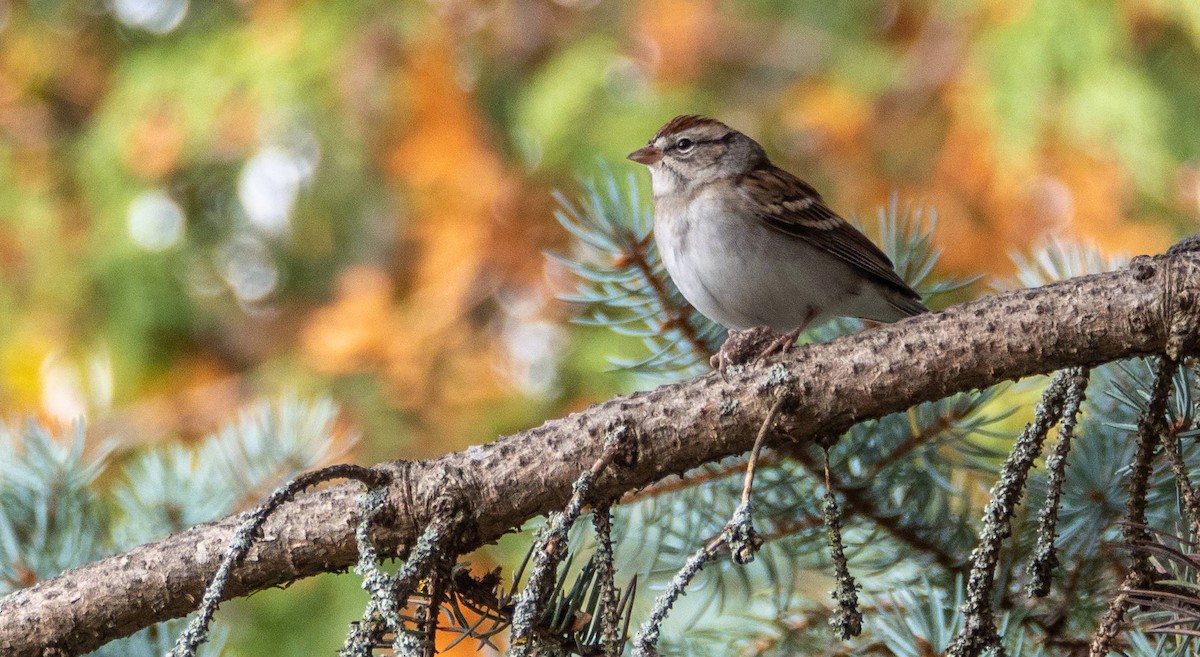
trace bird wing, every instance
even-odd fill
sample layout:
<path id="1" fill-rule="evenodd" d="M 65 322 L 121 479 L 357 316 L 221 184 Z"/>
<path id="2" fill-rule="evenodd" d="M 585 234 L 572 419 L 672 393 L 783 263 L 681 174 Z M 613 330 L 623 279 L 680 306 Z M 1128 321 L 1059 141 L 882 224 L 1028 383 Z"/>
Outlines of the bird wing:
<path id="1" fill-rule="evenodd" d="M 751 207 L 762 208 L 757 217 L 769 226 L 783 233 L 803 240 L 822 250 L 833 254 L 882 283 L 914 299 L 921 298 L 896 273 L 892 262 L 873 242 L 827 206 L 813 186 L 783 170 L 769 165 L 754 170 L 744 176 L 739 185 L 749 195 Z"/>

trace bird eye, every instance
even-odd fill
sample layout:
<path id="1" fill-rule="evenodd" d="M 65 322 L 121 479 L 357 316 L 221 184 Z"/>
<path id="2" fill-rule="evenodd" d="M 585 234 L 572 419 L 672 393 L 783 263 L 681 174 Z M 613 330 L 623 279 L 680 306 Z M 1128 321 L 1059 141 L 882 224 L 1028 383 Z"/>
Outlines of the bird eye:
<path id="1" fill-rule="evenodd" d="M 689 151 L 695 146 L 695 142 L 691 139 L 685 137 L 676 141 L 675 147 L 680 153 L 685 153 Z"/>

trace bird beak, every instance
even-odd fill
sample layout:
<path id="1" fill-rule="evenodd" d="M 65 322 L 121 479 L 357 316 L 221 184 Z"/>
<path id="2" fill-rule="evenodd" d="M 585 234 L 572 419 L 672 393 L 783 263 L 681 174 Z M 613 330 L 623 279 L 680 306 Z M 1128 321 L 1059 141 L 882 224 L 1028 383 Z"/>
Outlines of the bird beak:
<path id="1" fill-rule="evenodd" d="M 648 145 L 629 154 L 627 159 L 649 166 L 657 163 L 662 159 L 663 155 L 662 151 L 652 145 Z"/>

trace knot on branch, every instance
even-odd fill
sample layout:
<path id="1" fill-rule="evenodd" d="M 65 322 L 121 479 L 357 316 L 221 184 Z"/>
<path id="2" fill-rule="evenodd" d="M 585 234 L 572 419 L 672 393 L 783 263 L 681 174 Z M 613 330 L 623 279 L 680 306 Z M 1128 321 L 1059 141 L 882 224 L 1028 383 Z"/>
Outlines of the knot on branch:
<path id="1" fill-rule="evenodd" d="M 371 654 L 389 632 L 393 635 L 392 648 L 395 654 L 414 654 L 433 655 L 434 649 L 433 640 L 438 627 L 440 607 L 445 595 L 445 581 L 452 569 L 462 541 L 460 530 L 467 523 L 461 500 L 451 495 L 441 495 L 430 506 L 433 517 L 406 555 L 405 560 L 393 575 L 382 570 L 380 555 L 370 535 L 371 523 L 387 505 L 386 498 L 390 490 L 375 486 L 368 490 L 361 500 L 362 517 L 355 532 L 360 558 L 354 570 L 363 576 L 362 587 L 372 595 L 360 622 L 354 624 L 339 654 L 346 657 Z M 417 609 L 416 620 L 417 632 L 407 631 L 403 612 L 411 596 L 419 592 L 423 586 L 428 602 Z"/>
<path id="2" fill-rule="evenodd" d="M 764 539 L 756 530 L 753 525 L 750 507 L 750 503 L 746 501 L 739 506 L 722 533 L 722 538 L 729 546 L 733 560 L 740 565 L 744 565 L 753 561 L 758 550 L 764 544 Z"/>
<path id="3" fill-rule="evenodd" d="M 1200 288 L 1187 285 L 1187 281 L 1194 281 L 1200 273 L 1200 235 L 1195 235 L 1179 242 L 1168 250 L 1168 255 L 1174 256 L 1167 264 L 1164 280 L 1164 306 L 1168 333 L 1165 352 L 1174 361 L 1195 353 L 1200 345 Z"/>
<path id="4" fill-rule="evenodd" d="M 436 491 L 437 495 L 435 499 L 422 505 L 418 510 L 429 514 L 426 524 L 445 518 L 453 518 L 456 543 L 452 546 L 457 550 L 478 543 L 479 534 L 476 516 L 470 510 L 481 486 L 476 474 L 466 469 L 451 467 L 443 467 L 438 469 L 441 473 L 442 489 Z"/>
<path id="5" fill-rule="evenodd" d="M 397 532 L 410 535 L 418 535 L 433 522 L 439 519 L 455 518 L 456 545 L 473 545 L 478 537 L 477 517 L 472 503 L 481 485 L 476 475 L 467 469 L 442 465 L 428 467 L 432 464 L 400 460 L 379 465 L 374 468 L 388 474 L 387 493 L 384 502 L 372 518 L 373 531 Z M 390 546 L 388 551 L 404 552 L 399 546 Z"/>
<path id="6" fill-rule="evenodd" d="M 604 438 L 604 453 L 601 458 L 611 458 L 611 462 L 620 467 L 629 468 L 636 466 L 639 455 L 636 426 L 623 419 L 609 423 Z M 607 456 L 612 451 L 612 457 Z"/>

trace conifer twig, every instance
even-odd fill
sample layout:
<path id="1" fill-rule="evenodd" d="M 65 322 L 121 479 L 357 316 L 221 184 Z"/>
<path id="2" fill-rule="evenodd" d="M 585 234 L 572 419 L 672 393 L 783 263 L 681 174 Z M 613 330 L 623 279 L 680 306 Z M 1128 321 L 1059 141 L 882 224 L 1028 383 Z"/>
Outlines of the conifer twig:
<path id="1" fill-rule="evenodd" d="M 730 522 L 726 527 L 724 533 L 734 561 L 744 566 L 754 560 L 754 555 L 761 546 L 764 540 L 753 526 L 751 496 L 759 455 L 765 439 L 783 404 L 785 397 L 780 394 L 770 409 L 759 430 L 748 461 L 740 502 Z"/>
<path id="2" fill-rule="evenodd" d="M 1176 431 L 1169 431 L 1163 438 L 1162 443 L 1175 477 L 1179 495 L 1193 535 L 1200 537 L 1200 496 L 1191 481 L 1179 444 L 1179 438 Z"/>
<path id="3" fill-rule="evenodd" d="M 657 654 L 655 649 L 661 630 L 661 625 L 677 599 L 703 567 L 712 560 L 723 546 L 728 545 L 737 564 L 745 564 L 753 560 L 754 553 L 762 543 L 762 539 L 753 528 L 750 510 L 750 500 L 758 452 L 785 399 L 780 395 L 771 407 L 760 427 L 748 462 L 741 502 L 722 532 L 694 553 L 676 574 L 664 592 L 658 597 L 650 614 L 635 638 L 633 646 L 634 657 L 648 657 Z"/>
<path id="4" fill-rule="evenodd" d="M 1018 438 L 1001 471 L 999 480 L 992 488 L 984 513 L 984 522 L 979 544 L 971 554 L 972 568 L 967 586 L 967 598 L 963 608 L 963 627 L 947 651 L 947 657 L 976 657 L 985 650 L 999 648 L 1000 642 L 991 605 L 995 574 L 1002 542 L 1012 534 L 1011 520 L 1021 496 L 1029 473 L 1050 430 L 1062 417 L 1068 384 L 1073 374 L 1073 370 L 1062 370 L 1056 374 L 1044 391 L 1041 400 L 1035 409 L 1033 421 L 1026 426 Z"/>
<path id="5" fill-rule="evenodd" d="M 617 456 L 621 450 L 628 431 L 624 425 L 619 425 L 606 433 L 603 452 L 590 469 L 580 474 L 573 487 L 573 494 L 565 509 L 552 518 L 533 550 L 533 565 L 527 584 L 516 599 L 512 623 L 513 629 L 511 654 L 515 657 L 521 657 L 530 653 L 534 639 L 534 633 L 552 583 L 552 579 L 557 565 L 565 554 L 569 530 L 579 517 L 594 480 Z"/>
<path id="6" fill-rule="evenodd" d="M 906 523 L 901 515 L 892 512 L 883 506 L 862 487 L 845 482 L 832 471 L 827 485 L 842 498 L 845 512 L 867 520 L 896 540 L 914 550 L 924 554 L 948 572 L 954 573 L 963 569 L 964 559 L 938 543 L 919 527 L 915 527 Z M 790 449 L 789 455 L 803 465 L 813 479 L 821 477 L 822 469 L 801 449 Z"/>
<path id="7" fill-rule="evenodd" d="M 419 624 L 414 632 L 407 631 L 400 613 L 422 579 L 432 572 L 443 570 L 457 554 L 450 548 L 458 542 L 465 516 L 456 499 L 448 495 L 441 496 L 434 504 L 439 511 L 426 527 L 395 574 L 386 573 L 380 566 L 380 555 L 371 536 L 374 521 L 383 512 L 387 489 L 377 488 L 368 491 L 361 501 L 363 513 L 356 529 L 356 539 L 361 557 L 355 569 L 363 578 L 362 587 L 371 594 L 361 622 L 353 624 L 338 657 L 370 657 L 375 646 L 388 631 L 394 633 L 393 649 L 396 654 L 414 654 L 425 649 L 422 641 L 424 634 Z"/>
<path id="8" fill-rule="evenodd" d="M 208 630 L 232 573 L 245 557 L 262 526 L 275 510 L 301 492 L 313 486 L 336 479 L 354 479 L 367 485 L 370 490 L 383 490 L 390 478 L 385 472 L 350 464 L 337 464 L 301 475 L 274 491 L 264 504 L 247 514 L 231 541 L 219 567 L 206 588 L 198 612 L 177 640 L 168 657 L 193 657 L 200 644 L 207 640 Z"/>
<path id="9" fill-rule="evenodd" d="M 1089 650 L 1090 657 L 1106 657 L 1112 643 L 1123 626 L 1130 604 L 1129 591 L 1146 588 L 1151 581 L 1149 552 L 1138 547 L 1148 544 L 1153 539 L 1147 529 L 1146 516 L 1147 498 L 1154 454 L 1162 436 L 1169 393 L 1178 364 L 1173 358 L 1165 355 L 1159 357 L 1155 367 L 1154 379 L 1147 407 L 1139 417 L 1135 439 L 1137 447 L 1129 479 L 1129 496 L 1123 533 L 1125 541 L 1133 550 L 1131 568 L 1120 590 L 1111 602 L 1094 635 Z"/>
<path id="10" fill-rule="evenodd" d="M 770 428 L 779 412 L 785 398 L 780 396 L 770 408 L 758 432 L 747 463 L 744 482 L 740 500 L 740 504 L 744 506 L 749 505 L 755 475 L 760 453 L 766 436 Z"/>
<path id="11" fill-rule="evenodd" d="M 1066 369 L 1069 378 L 1058 441 L 1046 465 L 1049 475 L 1047 485 L 1047 496 L 1039 516 L 1038 539 L 1030 569 L 1031 575 L 1027 589 L 1032 597 L 1043 597 L 1049 594 L 1052 575 L 1059 562 L 1056 554 L 1055 541 L 1059 509 L 1066 472 L 1066 463 L 1070 450 L 1081 406 L 1085 398 L 1089 369 L 1084 367 Z"/>
<path id="12" fill-rule="evenodd" d="M 422 651 L 422 657 L 433 657 L 436 653 L 436 638 L 439 627 L 441 606 L 446 596 L 446 584 L 453 562 L 449 559 L 440 559 L 435 562 L 434 566 L 426 579 L 426 586 L 428 594 L 428 602 L 420 607 L 419 613 L 423 612 L 418 629 L 423 632 Z"/>
<path id="13" fill-rule="evenodd" d="M 603 633 L 602 638 L 606 657 L 617 657 L 620 652 L 619 647 L 621 643 L 619 605 L 615 580 L 615 567 L 611 531 L 612 515 L 610 505 L 605 504 L 593 509 L 593 523 L 596 535 L 598 566 L 601 596 L 600 603 L 602 612 L 601 625 Z"/>
<path id="14" fill-rule="evenodd" d="M 829 621 L 836 628 L 839 638 L 846 640 L 859 635 L 862 630 L 863 615 L 858 606 L 857 590 L 858 586 L 850 572 L 841 533 L 841 519 L 836 499 L 830 485 L 830 474 L 828 450 L 826 450 L 824 459 L 825 489 L 823 514 L 828 534 L 828 541 L 835 572 L 836 589 L 831 594 L 838 603 L 838 610 Z"/>

